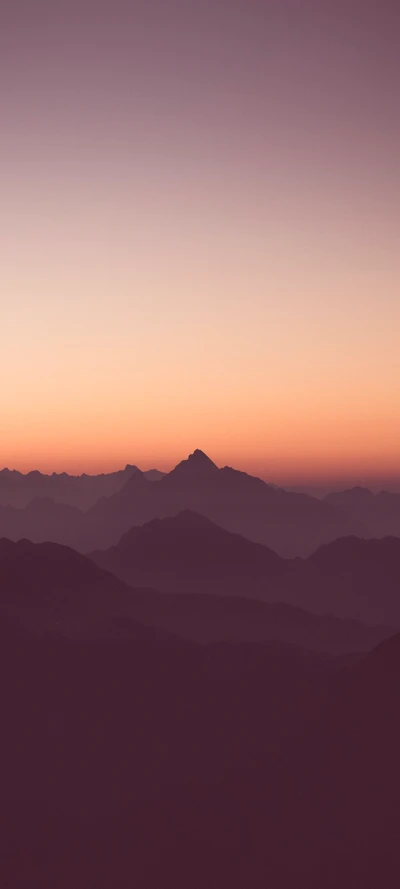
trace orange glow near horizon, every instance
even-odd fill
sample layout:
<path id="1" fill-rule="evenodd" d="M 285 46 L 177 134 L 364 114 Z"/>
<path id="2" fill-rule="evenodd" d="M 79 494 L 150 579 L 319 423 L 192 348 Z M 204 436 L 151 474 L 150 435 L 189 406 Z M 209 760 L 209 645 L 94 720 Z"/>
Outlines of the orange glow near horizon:
<path id="1" fill-rule="evenodd" d="M 388 301 L 384 317 L 379 304 L 366 306 L 349 297 L 348 305 L 320 305 L 313 299 L 287 299 L 292 315 L 289 323 L 273 299 L 257 302 L 249 314 L 246 303 L 221 303 L 180 319 L 186 308 L 180 297 L 158 306 L 158 318 L 149 317 L 148 307 L 127 304 L 125 322 L 120 316 L 117 323 L 112 305 L 104 314 L 100 306 L 94 323 L 80 316 L 81 329 L 76 329 L 75 306 L 18 318 L 18 352 L 10 336 L 1 355 L 8 366 L 8 385 L 3 388 L 1 406 L 0 465 L 23 470 L 90 472 L 107 471 L 133 462 L 144 468 L 168 469 L 198 446 L 220 464 L 230 464 L 278 482 L 306 478 L 400 475 L 400 362 L 396 336 L 400 326 L 400 301 Z"/>
<path id="2" fill-rule="evenodd" d="M 36 468 L 44 472 L 67 471 L 74 474 L 107 472 L 122 468 L 128 463 L 134 463 L 143 469 L 156 468 L 168 471 L 198 446 L 220 466 L 229 465 L 276 483 L 287 484 L 327 480 L 363 478 L 372 480 L 400 476 L 399 453 L 398 446 L 400 427 L 394 428 L 393 418 L 381 410 L 375 412 L 375 418 L 379 413 L 379 423 L 372 424 L 369 413 L 356 412 L 351 416 L 333 414 L 318 408 L 308 414 L 300 407 L 286 415 L 282 412 L 274 415 L 271 408 L 260 413 L 253 406 L 253 413 L 248 407 L 233 422 L 228 410 L 224 418 L 222 404 L 212 405 L 196 422 L 195 411 L 180 425 L 180 406 L 167 412 L 165 407 L 153 416 L 145 413 L 127 418 L 124 413 L 110 412 L 109 428 L 105 428 L 101 412 L 86 411 L 78 418 L 75 413 L 67 431 L 61 417 L 52 416 L 52 423 L 44 418 L 30 428 L 28 459 L 22 425 L 14 430 L 15 442 L 3 438 L 1 448 L 1 464 L 26 472 Z"/>

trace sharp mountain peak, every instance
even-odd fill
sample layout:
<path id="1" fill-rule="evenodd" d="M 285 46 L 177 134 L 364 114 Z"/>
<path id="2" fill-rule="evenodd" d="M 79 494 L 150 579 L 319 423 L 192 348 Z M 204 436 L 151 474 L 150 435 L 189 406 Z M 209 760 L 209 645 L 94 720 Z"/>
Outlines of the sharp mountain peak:
<path id="1" fill-rule="evenodd" d="M 188 457 L 188 458 L 180 462 L 173 471 L 186 472 L 200 472 L 217 471 L 218 468 L 214 462 L 200 449 L 195 449 Z"/>

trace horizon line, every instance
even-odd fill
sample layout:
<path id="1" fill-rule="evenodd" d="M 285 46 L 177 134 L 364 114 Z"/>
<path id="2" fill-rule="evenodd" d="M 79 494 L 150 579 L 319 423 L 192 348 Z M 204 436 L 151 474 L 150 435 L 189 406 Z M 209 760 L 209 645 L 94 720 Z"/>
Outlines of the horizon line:
<path id="1" fill-rule="evenodd" d="M 361 487 L 376 486 L 382 484 L 400 484 L 400 470 L 391 472 L 360 470 L 349 468 L 345 471 L 334 471 L 325 474 L 320 471 L 313 474 L 302 471 L 280 472 L 270 472 L 265 468 L 257 468 L 248 464 L 247 467 L 235 466 L 234 462 L 225 462 L 215 463 L 219 468 L 230 467 L 262 479 L 265 483 L 283 487 L 310 487 L 321 488 L 346 484 L 352 487 Z M 7 465 L 1 466 L 0 472 L 17 473 L 25 477 L 33 473 L 37 473 L 48 477 L 64 475 L 77 478 L 85 476 L 92 477 L 111 474 L 125 471 L 130 467 L 135 467 L 141 472 L 158 471 L 167 474 L 181 461 L 186 459 L 199 448 L 195 448 L 189 455 L 179 458 L 176 462 L 168 460 L 168 468 L 163 461 L 158 465 L 151 463 L 143 465 L 142 461 L 124 461 L 107 464 L 104 460 L 100 466 L 94 465 L 87 467 L 64 464 L 64 468 L 50 468 L 46 465 L 39 469 L 40 464 L 30 464 L 20 463 L 20 467 Z"/>

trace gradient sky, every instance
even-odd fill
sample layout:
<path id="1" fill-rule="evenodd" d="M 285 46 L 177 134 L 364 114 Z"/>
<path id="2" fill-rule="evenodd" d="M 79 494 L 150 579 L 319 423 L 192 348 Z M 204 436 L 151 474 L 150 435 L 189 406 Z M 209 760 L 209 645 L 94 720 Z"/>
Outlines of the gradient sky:
<path id="1" fill-rule="evenodd" d="M 2 0 L 0 7 L 0 381 L 0 464 L 21 469 L 104 471 L 131 462 L 165 469 L 198 446 L 214 458 L 280 482 L 316 478 L 400 476 L 400 51 L 400 10 L 397 2 L 358 0 L 246 0 L 53 2 Z"/>

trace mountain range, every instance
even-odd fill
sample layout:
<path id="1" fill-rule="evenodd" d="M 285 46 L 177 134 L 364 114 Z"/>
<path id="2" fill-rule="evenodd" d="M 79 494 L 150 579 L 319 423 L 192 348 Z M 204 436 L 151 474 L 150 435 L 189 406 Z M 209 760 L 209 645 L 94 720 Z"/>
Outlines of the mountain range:
<path id="1" fill-rule="evenodd" d="M 260 479 L 228 467 L 220 469 L 201 451 L 197 450 L 154 485 L 150 485 L 140 472 L 131 477 L 119 492 L 98 502 L 87 515 L 98 541 L 97 547 L 103 548 L 117 542 L 120 536 L 133 525 L 142 524 L 153 518 L 171 516 L 188 509 L 206 516 L 225 529 L 242 535 L 256 542 L 263 543 L 282 555 L 291 556 L 312 552 L 319 544 L 359 530 L 357 523 L 329 504 L 301 494 L 292 494 L 267 484 Z"/>
<path id="2" fill-rule="evenodd" d="M 320 546 L 341 537 L 354 536 L 368 538 L 400 535 L 400 495 L 383 492 L 376 495 L 363 489 L 332 493 L 322 500 L 308 495 L 284 490 L 245 473 L 226 467 L 219 469 L 201 450 L 196 450 L 166 475 L 154 470 L 144 473 L 134 466 L 127 466 L 125 470 L 107 475 L 73 477 L 65 474 L 48 476 L 35 472 L 24 475 L 4 470 L 0 473 L 0 535 L 16 540 L 26 537 L 37 542 L 52 541 L 72 546 L 83 552 L 113 546 L 133 525 L 141 525 L 155 518 L 164 518 L 188 510 L 204 515 L 223 528 L 265 545 L 284 557 L 308 556 Z"/>
<path id="3" fill-rule="evenodd" d="M 254 598 L 270 603 L 285 602 L 314 613 L 331 614 L 348 619 L 354 619 L 375 625 L 384 624 L 394 627 L 400 626 L 400 538 L 366 540 L 354 537 L 342 538 L 321 547 L 307 558 L 284 559 L 266 547 L 220 528 L 203 516 L 185 510 L 176 517 L 153 520 L 142 526 L 134 527 L 124 535 L 116 546 L 91 553 L 91 559 L 132 586 L 150 586 L 166 593 L 185 594 L 208 594 Z"/>
<path id="4" fill-rule="evenodd" d="M 263 543 L 284 556 L 307 555 L 323 543 L 348 534 L 363 534 L 363 528 L 359 521 L 329 503 L 301 494 L 294 494 L 267 484 L 260 479 L 227 467 L 220 469 L 201 451 L 197 450 L 163 477 L 148 476 L 131 466 L 123 474 L 93 478 L 89 485 L 116 485 L 118 489 L 108 496 L 102 496 L 87 510 L 78 512 L 76 504 L 55 502 L 50 497 L 36 497 L 23 508 L 7 505 L 0 506 L 0 535 L 15 540 L 26 537 L 38 542 L 49 540 L 70 545 L 83 552 L 116 544 L 122 535 L 134 525 L 142 524 L 152 519 L 175 515 L 181 511 L 187 509 L 203 514 L 225 529 L 243 535 L 253 541 Z M 86 485 L 87 477 L 72 481 L 68 478 L 65 486 Z M 61 477 L 56 477 L 55 486 L 59 492 Z"/>
<path id="5" fill-rule="evenodd" d="M 161 480 L 151 482 L 137 470 L 118 493 L 100 501 L 87 512 L 40 497 L 23 509 L 7 506 L 8 515 L 31 516 L 33 532 L 54 534 L 103 539 L 112 514 L 129 522 L 133 504 L 138 515 L 150 511 L 149 521 L 128 526 L 115 544 L 87 555 L 55 542 L 0 539 L 0 696 L 2 717 L 0 826 L 1 830 L 0 883 L 10 889 L 70 889 L 140 886 L 144 889 L 202 889 L 206 885 L 257 888 L 268 884 L 278 889 L 356 889 L 398 889 L 399 849 L 400 724 L 397 705 L 400 674 L 399 539 L 346 536 L 324 543 L 306 557 L 287 558 L 260 542 L 215 523 L 206 513 L 235 514 L 267 516 L 271 490 L 256 478 L 219 469 L 198 453 Z M 200 513 L 178 505 L 201 501 Z M 301 499 L 297 519 L 311 514 Z M 151 515 L 174 505 L 173 515 Z"/>
<path id="6" fill-rule="evenodd" d="M 52 543 L 37 544 L 24 540 L 16 543 L 3 539 L 0 543 L 0 610 L 26 627 L 63 633 L 72 638 L 116 634 L 130 639 L 133 631 L 136 640 L 138 623 L 163 634 L 203 643 L 228 641 L 245 642 L 279 641 L 301 645 L 313 651 L 341 654 L 370 650 L 379 642 L 393 634 L 393 626 L 369 626 L 360 621 L 338 618 L 328 614 L 315 614 L 285 602 L 263 601 L 239 595 L 240 587 L 233 596 L 220 570 L 218 584 L 208 589 L 207 584 L 190 588 L 189 571 L 185 571 L 189 594 L 157 591 L 149 585 L 127 583 L 72 549 Z M 243 543 L 242 568 L 246 563 L 243 553 L 258 546 L 217 529 L 216 540 L 220 534 L 232 537 L 231 545 L 238 550 Z M 158 559 L 159 550 L 153 547 L 146 552 L 150 561 Z M 213 535 L 214 525 L 201 518 L 201 522 L 209 525 L 209 540 Z M 191 577 L 196 577 L 198 561 L 193 560 Z M 199 550 L 206 561 L 204 545 L 198 540 Z M 195 542 L 192 537 L 190 552 L 193 556 Z M 144 533 L 152 533 L 151 525 Z M 159 577 L 161 591 L 165 589 Z M 169 524 L 179 520 L 165 520 Z M 167 578 L 167 587 L 173 586 Z"/>

